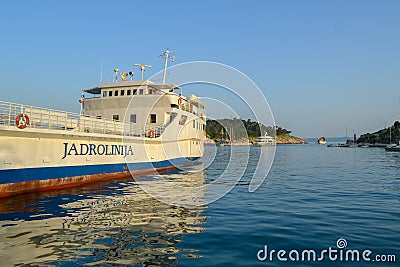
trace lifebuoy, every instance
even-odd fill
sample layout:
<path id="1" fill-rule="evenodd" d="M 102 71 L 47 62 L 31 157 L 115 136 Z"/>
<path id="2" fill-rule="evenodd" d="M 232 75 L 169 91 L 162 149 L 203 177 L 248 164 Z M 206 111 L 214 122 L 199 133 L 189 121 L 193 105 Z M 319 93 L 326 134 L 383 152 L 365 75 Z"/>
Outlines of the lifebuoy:
<path id="1" fill-rule="evenodd" d="M 182 98 L 179 98 L 178 101 L 178 105 L 181 105 L 182 103 Z"/>
<path id="2" fill-rule="evenodd" d="M 18 115 L 16 119 L 16 125 L 19 129 L 23 129 L 27 127 L 29 125 L 30 121 L 29 116 L 26 114 L 22 114 L 22 113 Z"/>
<path id="3" fill-rule="evenodd" d="M 150 130 L 149 133 L 150 138 L 154 138 L 155 137 L 155 133 L 154 130 Z"/>

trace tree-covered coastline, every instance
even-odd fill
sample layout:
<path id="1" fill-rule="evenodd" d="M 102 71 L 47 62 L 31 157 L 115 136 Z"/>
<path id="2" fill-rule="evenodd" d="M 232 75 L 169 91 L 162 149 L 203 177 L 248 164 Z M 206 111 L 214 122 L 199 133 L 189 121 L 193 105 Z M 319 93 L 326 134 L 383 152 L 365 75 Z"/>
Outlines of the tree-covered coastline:
<path id="1" fill-rule="evenodd" d="M 222 139 L 226 139 L 240 141 L 247 141 L 251 142 L 258 138 L 259 136 L 267 134 L 267 135 L 276 137 L 276 143 L 304 143 L 303 139 L 296 137 L 290 135 L 291 131 L 283 128 L 279 126 L 267 126 L 261 123 L 256 122 L 249 120 L 251 119 L 246 120 L 235 118 L 233 119 L 229 119 L 207 120 L 206 129 L 207 138 L 217 141 Z"/>
<path id="2" fill-rule="evenodd" d="M 382 129 L 377 131 L 373 133 L 369 133 L 363 134 L 357 139 L 357 143 L 365 143 L 374 144 L 378 143 L 385 144 L 394 143 L 398 143 L 400 139 L 400 123 L 399 121 L 395 121 L 393 125 L 387 128 Z"/>

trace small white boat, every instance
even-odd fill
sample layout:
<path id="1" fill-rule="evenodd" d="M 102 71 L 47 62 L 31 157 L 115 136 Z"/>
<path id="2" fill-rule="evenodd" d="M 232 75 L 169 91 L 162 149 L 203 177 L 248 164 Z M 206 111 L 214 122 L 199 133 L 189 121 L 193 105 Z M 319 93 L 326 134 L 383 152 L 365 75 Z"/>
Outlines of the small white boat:
<path id="1" fill-rule="evenodd" d="M 389 145 L 386 147 L 385 148 L 386 151 L 400 152 L 400 145 L 392 144 L 390 145 Z"/>
<path id="2" fill-rule="evenodd" d="M 325 145 L 327 143 L 325 137 L 320 137 L 317 142 L 318 144 L 322 144 Z"/>

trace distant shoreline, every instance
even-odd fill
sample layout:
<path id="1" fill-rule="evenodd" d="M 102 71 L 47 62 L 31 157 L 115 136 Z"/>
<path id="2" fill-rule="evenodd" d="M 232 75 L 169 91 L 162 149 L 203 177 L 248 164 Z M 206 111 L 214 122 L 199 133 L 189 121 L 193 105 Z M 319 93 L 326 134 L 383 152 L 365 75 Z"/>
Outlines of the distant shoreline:
<path id="1" fill-rule="evenodd" d="M 275 140 L 277 145 L 286 144 L 309 144 L 305 140 L 299 137 L 288 135 L 278 135 Z M 237 141 L 239 142 L 232 141 L 234 142 L 230 145 L 232 146 L 251 146 L 253 145 L 251 141 L 249 139 L 249 142 L 243 141 Z M 205 145 L 215 145 L 216 143 L 214 140 L 210 139 L 206 139 L 205 141 Z"/>
<path id="2" fill-rule="evenodd" d="M 299 137 L 288 135 L 278 135 L 276 138 L 276 144 L 307 144 L 307 142 L 303 139 Z"/>

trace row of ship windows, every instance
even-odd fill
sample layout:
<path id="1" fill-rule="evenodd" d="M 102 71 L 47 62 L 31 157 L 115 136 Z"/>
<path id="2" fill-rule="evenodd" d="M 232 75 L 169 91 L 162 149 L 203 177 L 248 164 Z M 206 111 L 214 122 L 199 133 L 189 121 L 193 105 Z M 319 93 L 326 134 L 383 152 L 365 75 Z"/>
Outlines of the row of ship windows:
<path id="1" fill-rule="evenodd" d="M 130 117 L 130 121 L 131 123 L 135 123 L 137 122 L 136 118 L 136 114 L 131 114 Z M 156 118 L 156 114 L 152 114 L 151 113 L 150 118 L 151 123 L 156 123 L 157 119 Z M 120 121 L 120 119 L 119 115 L 113 115 L 112 118 L 115 121 Z M 95 118 L 100 119 L 102 118 L 102 116 L 98 116 Z"/>
<path id="2" fill-rule="evenodd" d="M 192 122 L 193 128 L 204 131 L 205 129 L 205 125 L 196 120 L 193 120 L 193 124 Z M 186 115 L 181 115 L 179 122 L 180 125 L 184 125 L 186 123 L 187 117 Z M 150 114 L 150 123 L 157 123 L 157 114 Z M 136 123 L 137 121 L 137 119 L 136 114 L 131 114 L 130 117 L 130 122 L 132 123 Z M 115 121 L 119 121 L 119 115 L 113 115 L 112 118 Z M 97 116 L 98 119 L 101 119 L 101 116 Z M 171 118 L 172 120 L 172 117 Z"/>
<path id="3" fill-rule="evenodd" d="M 128 95 L 126 96 L 135 95 L 142 95 L 146 93 L 144 89 L 129 89 L 125 90 L 115 90 L 103 91 L 102 97 L 106 97 L 119 96 L 123 96 Z M 154 94 L 156 93 L 155 89 L 149 89 L 148 92 L 148 94 Z"/>
<path id="4" fill-rule="evenodd" d="M 205 125 L 201 123 L 198 122 L 200 121 L 194 120 L 193 121 L 193 128 L 197 128 L 196 129 L 204 131 L 205 129 Z"/>

